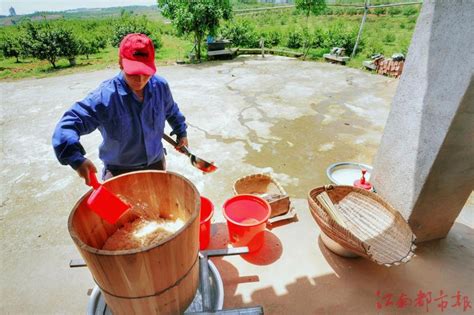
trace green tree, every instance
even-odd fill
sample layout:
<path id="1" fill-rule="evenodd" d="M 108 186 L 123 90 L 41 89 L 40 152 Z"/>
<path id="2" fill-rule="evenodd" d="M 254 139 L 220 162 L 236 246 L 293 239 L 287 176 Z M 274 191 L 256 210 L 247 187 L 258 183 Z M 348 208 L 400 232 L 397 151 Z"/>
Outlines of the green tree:
<path id="1" fill-rule="evenodd" d="M 19 58 L 22 53 L 22 50 L 19 38 L 16 36 L 9 36 L 11 37 L 6 37 L 1 40 L 1 48 L 2 52 L 5 57 L 12 57 L 16 58 L 16 63 L 19 63 Z"/>
<path id="2" fill-rule="evenodd" d="M 342 47 L 346 49 L 346 51 L 352 51 L 357 37 L 358 31 L 356 27 L 348 26 L 340 22 L 329 27 L 324 35 L 324 41 L 322 47 L 330 49 L 334 47 Z M 364 42 L 362 39 L 359 43 L 359 48 L 362 50 L 364 46 Z"/>
<path id="3" fill-rule="evenodd" d="M 158 5 L 161 9 L 164 16 L 170 19 L 177 29 L 179 35 L 183 35 L 193 34 L 196 47 L 196 56 L 199 61 L 201 58 L 201 42 L 206 34 L 215 35 L 219 26 L 221 19 L 227 20 L 230 19 L 232 12 L 232 6 L 229 0 L 195 0 L 191 1 L 187 0 L 158 0 Z"/>
<path id="4" fill-rule="evenodd" d="M 127 35 L 131 33 L 139 33 L 147 35 L 153 42 L 155 48 L 155 52 L 159 50 L 162 46 L 162 42 L 159 33 L 158 29 L 154 30 L 150 22 L 145 15 L 139 18 L 130 14 L 122 14 L 121 18 L 116 22 L 114 29 L 111 39 L 111 43 L 113 47 L 118 47 L 123 38 Z"/>
<path id="5" fill-rule="evenodd" d="M 100 50 L 105 48 L 107 44 L 107 42 L 104 37 L 98 36 L 87 37 L 83 36 L 78 38 L 79 54 L 81 55 L 85 55 L 87 59 L 89 59 L 89 55 L 98 53 Z"/>
<path id="6" fill-rule="evenodd" d="M 325 38 L 325 34 L 324 30 L 320 27 L 316 27 L 313 33 L 311 45 L 317 48 L 323 47 L 323 45 Z"/>
<path id="7" fill-rule="evenodd" d="M 259 47 L 260 35 L 256 31 L 254 25 L 245 20 L 243 21 L 239 21 L 234 23 L 230 23 L 224 24 L 220 31 L 221 35 L 225 38 L 230 40 L 234 46 L 257 48 Z"/>
<path id="8" fill-rule="evenodd" d="M 47 22 L 35 25 L 30 22 L 26 25 L 27 36 L 24 42 L 28 43 L 27 51 L 34 57 L 41 60 L 46 60 L 50 62 L 55 69 L 56 67 L 56 63 L 59 58 L 64 57 L 68 58 L 72 66 L 75 57 L 79 52 L 79 46 L 76 38 L 70 30 L 64 28 L 60 25 L 53 25 Z"/>
<path id="9" fill-rule="evenodd" d="M 301 47 L 304 41 L 304 40 L 303 36 L 301 32 L 297 30 L 296 30 L 288 32 L 288 36 L 287 47 L 297 49 Z"/>
<path id="10" fill-rule="evenodd" d="M 80 54 L 80 49 L 78 40 L 76 36 L 68 29 L 59 28 L 54 30 L 53 34 L 55 35 L 55 42 L 59 45 L 60 49 L 60 57 L 64 57 L 68 59 L 71 65 L 75 65 L 75 57 Z"/>
<path id="11" fill-rule="evenodd" d="M 311 46 L 310 43 L 311 41 L 309 37 L 308 24 L 308 19 L 310 14 L 317 15 L 324 13 L 327 8 L 325 0 L 295 0 L 295 5 L 297 10 L 304 13 L 306 17 L 306 25 L 303 31 L 303 50 L 304 52 L 303 59 L 305 59 L 309 50 Z"/>
<path id="12" fill-rule="evenodd" d="M 54 36 L 49 28 L 49 27 L 40 26 L 38 23 L 34 24 L 32 22 L 28 22 L 25 26 L 26 30 L 26 36 L 24 42 L 28 44 L 26 48 L 30 54 L 35 58 L 42 60 L 48 60 L 52 64 L 53 68 L 56 68 L 56 62 L 60 55 L 60 51 L 59 46 L 55 45 L 54 40 Z M 42 29 L 43 27 L 48 29 Z"/>
<path id="13" fill-rule="evenodd" d="M 267 36 L 266 38 L 266 42 L 268 42 L 272 47 L 274 46 L 278 46 L 281 40 L 281 33 L 278 31 L 270 31 Z"/>
<path id="14" fill-rule="evenodd" d="M 297 10 L 303 12 L 305 15 L 307 20 L 310 14 L 316 15 L 319 15 L 323 13 L 327 9 L 326 2 L 325 0 L 295 0 L 295 5 Z"/>

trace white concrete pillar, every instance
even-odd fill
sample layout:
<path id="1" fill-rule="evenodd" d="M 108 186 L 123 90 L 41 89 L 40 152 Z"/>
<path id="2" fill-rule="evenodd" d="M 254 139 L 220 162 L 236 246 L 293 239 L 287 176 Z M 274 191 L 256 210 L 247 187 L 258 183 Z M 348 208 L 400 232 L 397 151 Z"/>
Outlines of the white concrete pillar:
<path id="1" fill-rule="evenodd" d="M 472 191 L 474 186 L 474 1 L 468 0 L 451 1 L 439 0 L 426 0 L 423 5 L 410 46 L 405 66 L 392 106 L 377 155 L 374 162 L 373 183 L 378 193 L 399 210 L 408 221 L 419 242 L 445 237 Z"/>

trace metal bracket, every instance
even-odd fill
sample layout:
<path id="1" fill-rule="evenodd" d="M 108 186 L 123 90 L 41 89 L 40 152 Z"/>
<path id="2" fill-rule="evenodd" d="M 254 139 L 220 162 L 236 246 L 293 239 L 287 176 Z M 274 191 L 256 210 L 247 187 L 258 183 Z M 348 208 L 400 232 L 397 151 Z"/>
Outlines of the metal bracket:
<path id="1" fill-rule="evenodd" d="M 259 306 L 255 306 L 257 307 L 238 308 L 234 309 L 228 309 L 219 311 L 203 312 L 198 312 L 190 313 L 188 314 L 199 315 L 262 315 L 264 314 L 263 307 Z"/>
<path id="2" fill-rule="evenodd" d="M 203 312 L 212 311 L 211 300 L 209 277 L 208 257 L 224 256 L 231 255 L 236 255 L 245 254 L 249 252 L 248 247 L 237 247 L 235 248 L 230 248 L 210 250 L 202 251 L 199 253 L 200 263 L 200 277 L 201 275 L 200 288 L 201 292 L 203 301 Z"/>
<path id="3" fill-rule="evenodd" d="M 214 257 L 236 255 L 246 254 L 250 252 L 248 247 L 237 247 L 233 248 L 216 249 L 201 251 L 199 252 L 200 266 L 200 286 L 203 302 L 203 312 L 195 312 L 189 314 L 202 315 L 214 315 L 212 314 L 221 315 L 219 314 L 228 315 L 257 315 L 264 314 L 262 306 L 242 308 L 229 309 L 218 311 L 212 309 L 209 276 L 208 257 Z M 85 267 L 87 265 L 83 259 L 71 259 L 69 265 L 70 268 Z"/>
<path id="4" fill-rule="evenodd" d="M 243 247 L 227 248 L 222 249 L 218 249 L 201 251 L 200 254 L 203 255 L 210 257 L 219 256 L 223 256 L 238 255 L 245 254 L 249 253 L 249 250 L 247 246 Z"/>
<path id="5" fill-rule="evenodd" d="M 71 261 L 70 259 L 69 267 L 72 268 L 82 267 L 86 267 L 87 265 L 83 259 L 72 259 Z"/>

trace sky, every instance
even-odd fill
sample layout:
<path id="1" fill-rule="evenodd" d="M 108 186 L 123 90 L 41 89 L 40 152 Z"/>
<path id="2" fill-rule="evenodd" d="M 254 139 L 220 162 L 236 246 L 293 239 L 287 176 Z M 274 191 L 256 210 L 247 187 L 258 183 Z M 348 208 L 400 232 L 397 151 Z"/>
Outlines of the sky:
<path id="1" fill-rule="evenodd" d="M 0 15 L 9 15 L 9 8 L 13 7 L 18 15 L 32 13 L 36 11 L 60 11 L 79 8 L 97 8 L 114 7 L 134 5 L 154 5 L 158 2 L 155 0 L 81 0 L 75 0 L 0 0 L 1 5 L 0 10 Z"/>

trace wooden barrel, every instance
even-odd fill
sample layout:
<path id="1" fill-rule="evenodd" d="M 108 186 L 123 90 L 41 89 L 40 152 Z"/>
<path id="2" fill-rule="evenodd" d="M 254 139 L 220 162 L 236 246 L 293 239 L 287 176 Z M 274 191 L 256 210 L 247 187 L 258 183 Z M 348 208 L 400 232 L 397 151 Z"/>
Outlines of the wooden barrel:
<path id="1" fill-rule="evenodd" d="M 111 192 L 123 197 L 132 204 L 137 205 L 151 218 L 181 218 L 186 223 L 177 232 L 156 244 L 135 249 L 111 251 L 101 249 L 108 237 L 124 224 L 137 218 L 133 211 L 129 211 L 114 225 L 109 224 L 88 208 L 86 201 L 91 192 L 86 193 L 75 205 L 69 217 L 68 226 L 70 234 L 81 254 L 114 315 L 125 314 L 176 314 L 183 313 L 192 301 L 197 289 L 199 278 L 199 261 L 198 257 L 199 245 L 199 220 L 200 196 L 194 185 L 181 175 L 172 172 L 152 171 L 139 171 L 114 177 L 103 184 Z"/>

